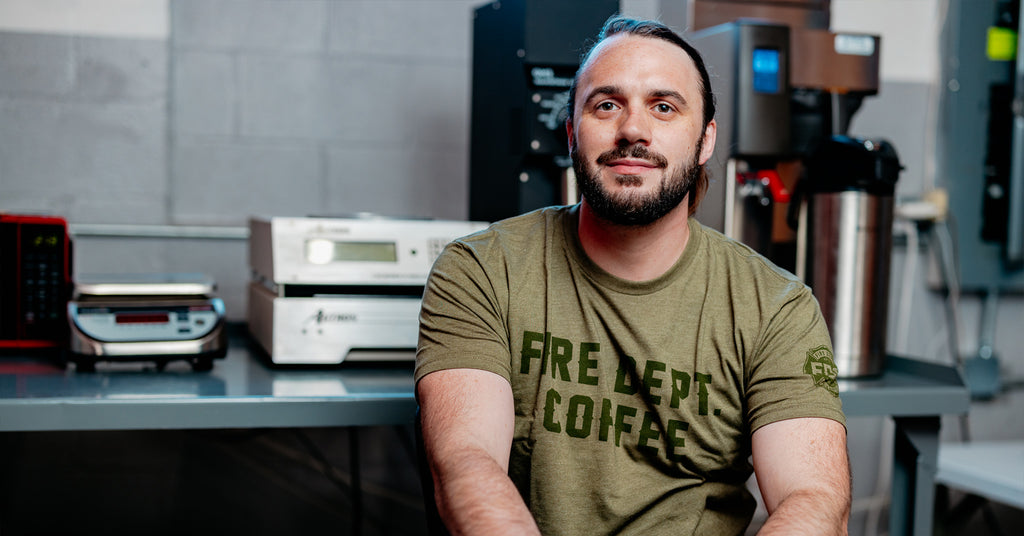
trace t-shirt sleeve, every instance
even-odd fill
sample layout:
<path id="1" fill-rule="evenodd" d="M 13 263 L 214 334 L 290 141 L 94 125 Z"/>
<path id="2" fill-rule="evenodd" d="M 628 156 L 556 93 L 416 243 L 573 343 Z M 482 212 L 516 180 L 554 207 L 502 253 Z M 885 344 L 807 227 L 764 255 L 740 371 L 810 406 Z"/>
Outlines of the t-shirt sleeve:
<path id="1" fill-rule="evenodd" d="M 748 421 L 752 432 L 767 424 L 786 419 L 806 417 L 821 417 L 835 420 L 846 425 L 838 390 L 837 374 L 829 332 L 816 300 L 808 288 L 795 282 L 781 300 L 776 312 L 768 318 L 752 360 L 748 365 L 747 398 Z"/>
<path id="2" fill-rule="evenodd" d="M 489 274 L 481 261 L 479 245 L 473 246 L 457 241 L 448 245 L 435 262 L 425 288 L 420 315 L 420 326 L 416 359 L 415 376 L 416 382 L 429 373 L 445 369 L 466 368 L 486 370 L 510 379 L 510 356 L 506 318 L 508 291 L 507 279 Z"/>

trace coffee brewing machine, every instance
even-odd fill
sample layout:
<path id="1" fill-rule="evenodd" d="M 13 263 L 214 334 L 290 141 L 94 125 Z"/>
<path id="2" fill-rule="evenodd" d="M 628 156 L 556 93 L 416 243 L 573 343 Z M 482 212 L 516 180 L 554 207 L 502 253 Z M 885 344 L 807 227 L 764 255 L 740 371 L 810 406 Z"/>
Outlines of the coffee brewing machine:
<path id="1" fill-rule="evenodd" d="M 565 127 L 568 91 L 587 42 L 592 40 L 607 19 L 619 10 L 619 0 L 501 0 L 476 8 L 473 17 L 473 36 L 469 211 L 470 220 L 494 221 L 550 205 L 575 203 L 577 198 Z"/>
<path id="2" fill-rule="evenodd" d="M 879 37 L 836 33 L 822 28 L 798 28 L 781 21 L 741 19 L 696 31 L 691 37 L 708 66 L 717 101 L 717 139 L 715 155 L 707 164 L 713 182 L 697 216 L 701 221 L 745 243 L 787 269 L 796 271 L 796 231 L 786 221 L 793 195 L 804 169 L 803 162 L 830 136 L 847 134 L 849 123 L 864 97 L 878 93 Z"/>
<path id="3" fill-rule="evenodd" d="M 707 165 L 712 182 L 696 216 L 701 221 L 744 243 L 802 278 L 814 291 L 830 329 L 840 377 L 868 376 L 881 372 L 885 355 L 889 270 L 894 186 L 901 167 L 894 148 L 885 141 L 848 137 L 850 121 L 865 97 L 877 94 L 879 86 L 879 36 L 831 32 L 827 0 L 795 2 L 728 2 L 695 0 L 687 4 L 686 22 L 672 25 L 696 30 L 688 36 L 704 57 L 717 101 L 717 137 L 715 154 Z"/>

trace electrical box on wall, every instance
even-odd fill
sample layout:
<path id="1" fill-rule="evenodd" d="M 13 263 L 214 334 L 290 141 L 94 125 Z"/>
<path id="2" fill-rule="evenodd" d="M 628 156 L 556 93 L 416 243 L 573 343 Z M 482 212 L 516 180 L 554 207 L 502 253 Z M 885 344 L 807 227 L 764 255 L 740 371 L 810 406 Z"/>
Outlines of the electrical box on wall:
<path id="1" fill-rule="evenodd" d="M 941 123 L 944 146 L 940 151 L 940 169 L 949 188 L 950 209 L 958 254 L 962 288 L 968 291 L 997 289 L 1004 292 L 1024 292 L 1024 112 L 1019 104 L 1024 98 L 1024 68 L 1016 37 L 1020 30 L 1019 1 L 995 0 L 982 1 L 952 0 L 943 32 L 944 57 L 942 118 Z"/>
<path id="2" fill-rule="evenodd" d="M 571 168 L 565 126 L 568 91 L 586 44 L 594 39 L 605 21 L 619 10 L 619 0 L 504 0 L 479 7 L 474 11 L 473 35 L 469 218 L 476 221 L 494 221 L 565 201 L 565 188 L 575 186 L 565 171 Z"/>

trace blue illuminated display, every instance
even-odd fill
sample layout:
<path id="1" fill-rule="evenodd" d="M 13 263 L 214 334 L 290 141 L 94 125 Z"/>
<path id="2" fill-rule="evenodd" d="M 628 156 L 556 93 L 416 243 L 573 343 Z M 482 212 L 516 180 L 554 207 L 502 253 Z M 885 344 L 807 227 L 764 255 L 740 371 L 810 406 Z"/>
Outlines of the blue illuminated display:
<path id="1" fill-rule="evenodd" d="M 780 70 L 780 55 L 778 49 L 756 48 L 753 51 L 752 61 L 753 73 L 753 87 L 754 91 L 760 93 L 777 94 L 780 90 L 779 76 Z"/>

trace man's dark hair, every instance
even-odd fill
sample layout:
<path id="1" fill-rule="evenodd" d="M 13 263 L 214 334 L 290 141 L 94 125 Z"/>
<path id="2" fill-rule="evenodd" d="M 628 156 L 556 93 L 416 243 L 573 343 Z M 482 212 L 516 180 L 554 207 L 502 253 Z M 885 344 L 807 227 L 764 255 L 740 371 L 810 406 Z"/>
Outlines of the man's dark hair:
<path id="1" fill-rule="evenodd" d="M 650 20 L 640 20 L 619 16 L 613 16 L 606 21 L 596 39 L 583 54 L 580 63 L 569 90 L 567 120 L 571 123 L 574 119 L 577 86 L 580 75 L 593 52 L 601 42 L 615 35 L 622 34 L 659 39 L 675 44 L 684 50 L 693 61 L 700 76 L 700 91 L 703 102 L 703 122 L 701 135 L 715 115 L 715 102 L 707 69 L 699 52 L 677 33 L 667 26 L 659 22 Z M 708 183 L 707 171 L 701 166 L 699 177 L 690 187 L 689 208 L 690 215 L 695 212 Z"/>

